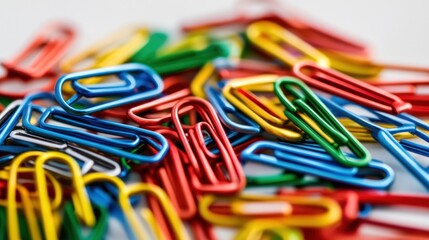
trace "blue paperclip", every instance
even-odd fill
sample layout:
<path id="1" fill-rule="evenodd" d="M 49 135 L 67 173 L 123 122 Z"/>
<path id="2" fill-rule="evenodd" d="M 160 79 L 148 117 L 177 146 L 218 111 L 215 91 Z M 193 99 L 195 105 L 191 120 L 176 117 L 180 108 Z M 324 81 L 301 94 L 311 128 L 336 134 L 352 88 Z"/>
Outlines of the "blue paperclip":
<path id="1" fill-rule="evenodd" d="M 336 116 L 348 117 L 362 126 L 370 130 L 374 139 L 375 139 L 387 150 L 424 185 L 429 190 L 429 174 L 428 170 L 416 161 L 416 160 L 408 151 L 429 157 L 429 148 L 408 140 L 403 139 L 398 142 L 393 135 L 397 133 L 408 132 L 428 142 L 429 142 L 429 136 L 421 130 L 417 129 L 416 125 L 426 128 L 427 125 L 417 121 L 411 116 L 407 114 L 403 114 L 400 116 L 395 116 L 385 113 L 372 110 L 361 107 L 368 111 L 376 117 L 367 118 L 360 116 L 344 109 L 344 106 L 351 103 L 343 99 L 335 97 L 333 101 L 322 98 L 321 99 Z M 384 122 L 396 125 L 396 128 L 383 128 L 372 122 Z"/>
<path id="2" fill-rule="evenodd" d="M 299 173 L 311 175 L 326 179 L 332 180 L 337 182 L 364 188 L 381 189 L 386 189 L 394 182 L 394 172 L 388 165 L 376 160 L 372 160 L 367 166 L 359 168 L 357 174 L 351 174 L 353 170 L 339 174 L 339 172 L 328 170 L 328 167 L 320 168 L 320 162 L 332 161 L 329 165 L 346 168 L 336 163 L 328 153 L 322 151 L 323 149 L 317 146 L 311 151 L 305 150 L 306 147 L 302 148 L 297 151 L 298 144 L 285 144 L 267 141 L 259 141 L 252 144 L 241 153 L 241 159 L 243 162 L 250 161 L 265 164 Z M 370 179 L 361 177 L 371 174 L 374 174 L 376 171 L 383 178 L 379 179 Z M 260 153 L 259 152 L 264 149 L 270 150 L 276 152 L 275 155 L 271 155 Z M 284 153 L 290 153 L 279 158 L 275 156 L 281 156 Z M 299 154 L 301 158 L 296 158 L 295 153 Z M 290 161 L 291 158 L 295 158 L 294 160 Z M 306 161 L 301 160 L 306 159 Z"/>
<path id="3" fill-rule="evenodd" d="M 94 118 L 83 118 L 79 116 L 72 115 L 64 111 L 58 110 L 60 108 L 52 107 L 45 110 L 45 114 L 40 119 L 39 123 L 40 127 L 53 132 L 66 134 L 70 136 L 79 136 L 79 138 L 90 140 L 95 142 L 114 147 L 129 149 L 132 149 L 141 144 L 142 138 L 135 132 L 128 132 L 119 127 L 109 126 L 112 128 L 106 128 L 104 124 L 99 122 L 102 119 Z M 49 112 L 52 112 L 51 118 L 68 125 L 73 125 L 73 126 L 86 129 L 91 128 L 91 130 L 111 135 L 118 136 L 118 138 L 107 138 L 103 136 L 92 134 L 94 133 L 85 132 L 75 128 L 65 128 L 62 126 L 53 125 L 46 122 Z"/>
<path id="4" fill-rule="evenodd" d="M 58 140 L 76 144 L 90 148 L 94 148 L 102 152 L 115 156 L 122 157 L 144 163 L 158 162 L 163 159 L 168 149 L 168 144 L 166 140 L 162 135 L 152 131 L 128 125 L 100 119 L 90 116 L 75 116 L 68 114 L 63 110 L 56 107 L 50 107 L 45 110 L 40 117 L 39 122 L 39 126 L 31 124 L 30 120 L 35 107 L 31 103 L 31 99 L 52 99 L 53 95 L 49 93 L 40 93 L 28 96 L 23 103 L 24 108 L 23 117 L 23 127 L 29 132 L 40 136 L 44 136 Z M 73 119 L 73 123 L 77 122 L 84 123 L 92 123 L 84 126 L 90 131 L 97 131 L 101 133 L 108 133 L 114 130 L 124 132 L 138 136 L 140 140 L 139 144 L 148 144 L 158 151 L 155 155 L 149 156 L 141 155 L 132 153 L 126 149 L 118 148 L 118 144 L 112 145 L 99 143 L 99 135 L 95 134 L 93 140 L 87 132 L 80 132 L 73 128 L 62 126 L 54 126 L 46 121 L 51 117 L 58 121 L 66 119 Z M 108 143 L 112 141 L 105 140 L 100 142 Z M 55 116 L 63 116 L 60 118 L 55 118 Z M 54 131 L 50 129 L 59 130 Z M 74 134 L 67 134 L 72 132 Z"/>
<path id="5" fill-rule="evenodd" d="M 308 147 L 304 144 L 294 144 L 284 143 L 283 145 L 290 147 L 287 152 L 279 150 L 274 150 L 274 156 L 280 159 L 298 164 L 302 164 L 317 168 L 334 173 L 342 175 L 354 175 L 358 174 L 359 170 L 357 167 L 348 167 L 341 165 L 336 164 L 332 162 L 332 157 L 324 154 L 323 148 L 318 148 L 311 145 L 312 149 L 310 151 L 306 151 L 304 156 L 302 156 L 303 150 Z M 312 159 L 317 159 L 320 161 L 315 161 Z M 302 149 L 301 146 L 305 146 Z"/>
<path id="6" fill-rule="evenodd" d="M 84 115 L 144 100 L 156 97 L 163 91 L 163 83 L 161 77 L 152 69 L 146 65 L 134 63 L 127 64 L 90 70 L 72 73 L 65 75 L 59 78 L 55 87 L 55 96 L 58 102 L 67 112 L 79 115 Z M 94 77 L 102 77 L 109 75 L 117 75 L 120 80 L 122 80 L 123 84 L 111 83 L 95 84 L 87 86 L 83 85 L 77 81 L 82 79 Z M 79 103 L 80 98 L 108 97 L 109 98 L 117 96 L 114 100 L 108 100 L 97 103 L 90 103 L 90 101 L 84 101 L 89 105 L 82 109 L 76 107 L 74 104 Z M 66 101 L 62 93 L 62 87 L 67 82 L 71 82 L 71 85 L 76 93 Z M 152 86 L 148 91 L 147 86 Z M 143 89 L 139 88 L 140 85 Z"/>
<path id="7" fill-rule="evenodd" d="M 230 129 L 238 132 L 243 133 L 253 134 L 261 132 L 261 127 L 255 122 L 240 112 L 224 98 L 220 90 L 213 86 L 205 85 L 205 91 L 207 98 L 212 104 L 216 110 L 219 116 L 221 121 Z M 225 83 L 221 82 L 218 85 L 221 87 Z M 235 121 L 230 117 L 232 114 L 236 121 Z M 243 123 L 236 122 L 237 120 Z"/>

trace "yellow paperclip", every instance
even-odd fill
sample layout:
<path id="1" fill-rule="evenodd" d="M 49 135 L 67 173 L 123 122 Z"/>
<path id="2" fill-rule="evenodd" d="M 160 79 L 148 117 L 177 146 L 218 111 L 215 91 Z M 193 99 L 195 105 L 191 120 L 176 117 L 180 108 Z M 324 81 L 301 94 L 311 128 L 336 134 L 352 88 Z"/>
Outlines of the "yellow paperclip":
<path id="1" fill-rule="evenodd" d="M 372 136 L 371 131 L 368 130 L 352 120 L 347 118 L 339 118 L 339 122 L 344 126 L 348 129 L 347 130 L 351 132 L 359 141 L 368 142 L 376 142 L 376 141 Z M 404 133 L 398 133 L 394 134 L 394 138 L 398 140 L 403 139 L 409 139 L 416 138 L 416 136 L 412 134 L 407 132 L 402 132 Z M 395 127 L 394 125 L 384 123 L 378 124 L 378 125 L 384 128 L 388 128 Z"/>
<path id="2" fill-rule="evenodd" d="M 18 174 L 18 169 L 21 164 L 26 161 L 33 158 L 40 156 L 43 152 L 30 151 L 22 154 L 16 157 L 12 163 L 10 168 L 10 172 L 8 181 L 7 198 L 7 211 L 8 233 L 9 239 L 21 239 L 20 235 L 19 226 L 17 206 L 16 197 L 16 190 L 18 190 L 20 195 L 22 198 L 22 204 L 24 209 L 26 208 L 33 207 L 29 195 L 28 191 L 24 188 L 18 186 L 17 182 Z M 37 226 L 37 218 L 35 226 L 29 225 L 31 234 L 33 239 L 41 239 L 41 235 L 39 230 Z M 27 220 L 34 221 L 32 217 L 28 218 L 26 213 Z M 33 227 L 36 226 L 36 229 Z"/>
<path id="3" fill-rule="evenodd" d="M 366 78 L 373 77 L 379 75 L 382 70 L 383 70 L 383 66 L 374 63 L 369 59 L 365 57 L 352 55 L 344 53 L 336 52 L 326 50 L 322 52 L 330 59 L 331 67 L 346 74 L 354 76 L 360 78 Z"/>
<path id="4" fill-rule="evenodd" d="M 141 193 L 148 193 L 152 195 L 157 198 L 161 205 L 164 211 L 166 219 L 169 221 L 171 228 L 175 235 L 173 239 L 189 239 L 182 222 L 175 211 L 173 206 L 165 192 L 160 188 L 154 185 L 143 183 L 137 183 L 139 184 L 128 185 L 124 190 L 119 192 L 119 198 L 120 204 L 129 223 L 139 240 L 140 239 L 149 239 L 149 236 L 139 222 L 139 218 L 138 217 L 133 210 L 133 208 L 129 201 L 129 197 Z M 154 221 L 154 217 L 146 211 L 143 211 L 143 217 L 152 226 L 156 225 Z M 156 235 L 160 235 L 161 233 L 159 229 L 156 227 L 153 231 Z"/>
<path id="5" fill-rule="evenodd" d="M 92 45 L 92 46 L 76 55 L 62 61 L 60 65 L 62 72 L 72 72 L 90 69 L 116 65 L 123 63 L 126 61 L 138 50 L 147 42 L 149 35 L 149 29 L 140 27 L 138 28 L 125 28 L 115 33 Z M 78 68 L 76 67 L 87 61 L 91 62 L 89 66 Z"/>
<path id="6" fill-rule="evenodd" d="M 18 205 L 16 201 L 16 193 L 15 189 L 18 190 L 22 199 L 22 203 L 27 220 L 29 224 L 30 231 L 33 239 L 41 239 L 41 235 L 38 227 L 37 220 L 35 216 L 32 212 L 35 207 L 34 207 L 30 198 L 30 195 L 26 189 L 21 186 L 17 184 L 18 177 L 18 173 L 27 172 L 34 172 L 34 169 L 21 169 L 19 168 L 21 164 L 27 161 L 33 160 L 45 153 L 41 152 L 35 151 L 30 151 L 17 156 L 14 160 L 10 166 L 9 171 L 8 181 L 7 200 L 7 211 L 8 229 L 9 239 L 20 239 L 19 225 L 18 218 L 18 214 L 17 209 Z M 56 208 L 58 208 L 61 203 L 62 199 L 62 193 L 57 194 L 61 191 L 61 187 L 56 180 L 52 175 L 47 174 L 42 177 L 45 177 L 46 175 L 53 184 L 54 190 L 56 192 L 54 202 Z"/>
<path id="7" fill-rule="evenodd" d="M 184 38 L 177 42 L 173 44 L 166 46 L 159 50 L 158 54 L 156 55 L 165 55 L 185 50 L 193 49 L 198 50 L 204 49 L 209 44 L 210 40 L 207 36 L 208 35 L 196 34 L 191 34 L 184 37 Z"/>
<path id="8" fill-rule="evenodd" d="M 207 62 L 197 73 L 194 77 L 191 82 L 190 87 L 192 94 L 198 97 L 205 98 L 204 85 L 212 79 L 218 80 L 217 76 L 217 72 L 215 66 L 213 62 Z M 234 45 L 236 50 L 232 52 L 229 58 L 233 61 L 238 60 L 242 53 L 244 48 L 244 44 L 242 40 L 237 36 L 233 35 L 228 38 L 231 44 Z"/>
<path id="9" fill-rule="evenodd" d="M 216 69 L 213 63 L 211 62 L 207 62 L 198 72 L 193 79 L 191 83 L 190 87 L 192 94 L 196 96 L 201 98 L 205 98 L 204 87 L 205 84 L 213 77 L 215 77 L 216 73 Z"/>
<path id="10" fill-rule="evenodd" d="M 75 195 L 73 201 L 77 209 L 81 209 L 80 213 L 83 221 L 87 226 L 92 227 L 95 223 L 96 219 L 86 192 L 84 182 L 81 175 L 79 167 L 75 160 L 70 156 L 60 152 L 45 152 L 36 158 L 35 162 L 37 191 L 39 192 L 39 201 L 43 226 L 44 236 L 48 239 L 58 239 L 56 229 L 51 226 L 55 226 L 55 217 L 52 212 L 52 208 L 49 203 L 49 198 L 43 165 L 48 161 L 56 161 L 65 164 L 70 168 L 72 184 L 74 189 L 73 195 Z"/>
<path id="11" fill-rule="evenodd" d="M 15 184 L 13 190 L 18 192 L 22 202 L 21 206 L 23 210 L 31 236 L 31 239 L 38 240 L 42 238 L 38 225 L 36 213 L 35 208 L 29 194 L 28 190 L 24 187 L 20 185 Z M 19 227 L 18 214 L 18 205 L 15 199 L 12 204 L 9 203 L 5 204 L 7 210 L 8 232 L 7 230 L 9 239 L 21 239 Z M 16 214 L 15 219 L 9 214 L 12 213 Z M 12 220 L 12 222 L 9 221 Z"/>
<path id="12" fill-rule="evenodd" d="M 244 226 L 233 239 L 238 240 L 263 240 L 264 233 L 268 232 L 278 237 L 275 239 L 286 240 L 303 240 L 304 238 L 302 232 L 296 228 L 292 228 L 288 227 L 283 224 L 273 220 L 254 220 L 244 225 Z"/>
<path id="13" fill-rule="evenodd" d="M 47 178 L 51 184 L 53 189 L 54 195 L 51 204 L 53 210 L 56 210 L 61 206 L 63 194 L 61 185 L 55 177 L 48 172 L 45 172 Z M 23 167 L 19 167 L 17 171 L 18 175 L 20 174 L 31 173 L 33 176 L 36 170 L 33 168 Z M 3 170 L 1 171 L 0 172 L 0 178 L 6 180 L 10 181 L 11 179 L 13 180 L 10 176 L 11 172 Z M 30 192 L 29 194 L 32 200 L 39 198 L 38 197 L 38 193 L 36 192 Z M 39 207 L 36 203 L 35 208 L 39 210 Z M 21 207 L 20 204 L 17 204 L 18 207 Z M 1 200 L 0 199 L 0 204 L 3 204 Z M 6 167 L 6 169 L 10 169 L 10 167 Z M 4 205 L 7 205 L 6 201 Z"/>
<path id="14" fill-rule="evenodd" d="M 250 24 L 246 31 L 247 36 L 250 41 L 259 48 L 278 59 L 288 66 L 294 66 L 298 61 L 307 60 L 313 61 L 321 66 L 326 67 L 330 67 L 330 60 L 321 52 L 292 33 L 280 26 L 272 22 L 266 21 L 261 21 Z M 282 46 L 287 45 L 298 51 L 302 54 L 302 57 L 298 57 L 288 51 Z"/>
<path id="15" fill-rule="evenodd" d="M 252 220 L 259 219 L 264 219 L 264 215 L 257 218 L 246 217 L 244 212 L 240 212 L 239 209 L 246 209 L 245 205 L 245 201 L 250 202 L 282 202 L 292 205 L 292 214 L 281 215 L 275 218 L 276 221 L 286 226 L 295 227 L 308 227 L 319 228 L 329 226 L 337 222 L 341 219 L 341 209 L 337 202 L 327 197 L 297 196 L 279 196 L 257 195 L 243 195 L 229 198 L 212 195 L 206 195 L 201 198 L 199 204 L 199 210 L 202 217 L 207 221 L 213 224 L 224 226 L 239 227 Z M 234 210 L 235 216 L 216 213 L 211 210 L 211 206 L 218 200 L 224 203 L 228 200 L 235 202 L 234 204 L 239 206 L 242 205 L 240 208 L 236 206 Z M 294 205 L 306 207 L 313 207 L 319 209 L 325 209 L 325 212 L 316 214 L 293 214 L 293 208 Z M 265 217 L 267 219 L 275 220 L 272 217 Z"/>
<path id="16" fill-rule="evenodd" d="M 269 89 L 272 93 L 274 84 L 278 77 L 277 75 L 259 75 L 251 77 L 230 80 L 222 90 L 223 95 L 228 101 L 261 126 L 268 132 L 281 138 L 290 141 L 300 141 L 303 137 L 302 132 L 293 125 L 292 126 L 284 115 L 280 110 L 275 111 L 278 107 L 273 104 L 267 106 L 271 111 L 279 112 L 278 116 L 275 116 L 262 109 L 250 100 L 244 96 L 239 96 L 242 94 L 237 94 L 236 89 L 240 88 L 244 88 L 247 90 L 264 90 Z M 260 87 L 264 85 L 266 87 Z"/>

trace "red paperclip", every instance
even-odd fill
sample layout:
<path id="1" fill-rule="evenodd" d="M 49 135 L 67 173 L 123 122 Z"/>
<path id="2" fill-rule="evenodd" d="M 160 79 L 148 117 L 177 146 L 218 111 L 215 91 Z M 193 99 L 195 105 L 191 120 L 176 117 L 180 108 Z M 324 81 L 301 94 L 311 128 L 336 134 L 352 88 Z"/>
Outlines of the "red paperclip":
<path id="1" fill-rule="evenodd" d="M 2 62 L 2 65 L 7 69 L 9 74 L 22 76 L 26 78 L 39 78 L 54 70 L 55 66 L 64 55 L 74 39 L 75 35 L 73 28 L 63 23 L 54 23 L 45 27 L 23 51 L 14 58 L 10 60 Z M 24 66 L 26 60 L 30 60 L 32 61 Z M 34 59 L 30 58 L 35 55 Z"/>
<path id="2" fill-rule="evenodd" d="M 190 224 L 194 237 L 193 239 L 204 240 L 215 240 L 216 238 L 212 225 L 200 217 L 197 217 L 191 221 Z"/>
<path id="3" fill-rule="evenodd" d="M 304 61 L 296 64 L 293 68 L 293 74 L 307 84 L 314 88 L 346 99 L 367 107 L 377 110 L 390 113 L 395 115 L 408 110 L 413 106 L 409 103 L 404 101 L 397 96 L 381 89 L 331 69 L 321 67 L 311 62 Z"/>
<path id="4" fill-rule="evenodd" d="M 275 74 L 281 76 L 290 76 L 292 75 L 291 71 L 286 70 L 280 66 L 262 61 L 254 60 L 241 59 L 241 60 L 232 63 L 231 66 L 220 67 L 216 66 L 217 71 L 221 79 L 227 79 L 242 78 L 256 75 L 267 74 Z"/>
<path id="5" fill-rule="evenodd" d="M 174 144 L 179 140 L 176 132 L 169 130 L 160 130 L 157 131 L 167 138 L 170 148 L 170 149 L 166 156 L 159 166 L 157 166 L 143 172 L 144 179 L 149 183 L 156 184 L 164 189 L 172 202 L 180 218 L 187 220 L 194 218 L 197 213 L 196 201 L 192 192 L 184 165 L 188 162 L 186 154 Z"/>
<path id="6" fill-rule="evenodd" d="M 373 205 L 380 205 L 384 207 L 389 206 L 403 206 L 420 208 L 428 210 L 429 208 L 429 196 L 423 195 L 419 195 L 403 194 L 384 192 L 363 190 L 357 192 L 359 199 L 359 203 L 362 204 L 366 203 Z M 426 238 L 429 234 L 429 230 L 422 228 L 415 227 L 403 225 L 375 219 L 367 218 L 359 218 L 358 224 L 357 224 L 355 229 L 351 228 L 351 233 L 356 234 L 359 228 L 363 225 L 368 225 L 375 226 L 383 228 L 391 229 L 400 233 L 400 235 L 395 239 L 421 239 Z M 372 239 L 370 238 L 364 238 L 367 239 Z M 374 239 L 379 239 L 377 238 L 371 238 Z"/>
<path id="7" fill-rule="evenodd" d="M 429 80 L 414 80 L 412 81 L 397 81 L 385 82 L 381 81 L 373 82 L 369 82 L 370 84 L 378 87 L 395 95 L 399 97 L 404 101 L 411 103 L 413 107 L 409 110 L 407 112 L 414 115 L 429 115 L 429 107 L 428 103 L 429 99 L 429 93 L 420 93 L 418 88 L 427 88 L 429 85 Z"/>
<path id="8" fill-rule="evenodd" d="M 264 1 L 263 3 L 268 3 L 268 9 L 265 13 L 256 15 L 250 13 L 246 8 L 253 0 L 245 0 L 238 3 L 238 10 L 235 16 L 226 17 L 222 19 L 207 21 L 202 20 L 193 22 L 182 27 L 182 31 L 188 32 L 226 26 L 236 24 L 243 25 L 247 25 L 254 22 L 264 20 L 274 22 L 282 26 L 313 46 L 323 49 L 347 53 L 367 57 L 370 55 L 369 50 L 365 45 L 333 32 L 316 24 L 305 21 L 301 18 L 291 15 L 283 5 L 276 1 Z M 287 17 L 283 16 L 287 14 Z"/>
<path id="9" fill-rule="evenodd" d="M 129 109 L 128 114 L 129 118 L 137 123 L 142 126 L 149 129 L 155 128 L 156 129 L 162 128 L 162 124 L 167 122 L 171 122 L 171 109 L 179 100 L 183 98 L 191 95 L 191 91 L 187 88 L 182 89 L 161 98 L 139 105 Z"/>
<path id="10" fill-rule="evenodd" d="M 188 165 L 189 176 L 194 190 L 200 193 L 209 193 L 232 194 L 239 192 L 245 187 L 245 176 L 242 168 L 223 128 L 215 110 L 210 103 L 203 99 L 195 97 L 187 97 L 177 102 L 172 109 L 171 113 L 173 123 L 182 144 L 189 159 L 189 167 Z M 196 111 L 203 120 L 191 126 L 186 132 L 180 121 L 180 116 L 190 111 Z M 219 153 L 215 154 L 211 152 L 205 142 L 206 136 L 210 136 L 215 146 L 219 148 Z"/>

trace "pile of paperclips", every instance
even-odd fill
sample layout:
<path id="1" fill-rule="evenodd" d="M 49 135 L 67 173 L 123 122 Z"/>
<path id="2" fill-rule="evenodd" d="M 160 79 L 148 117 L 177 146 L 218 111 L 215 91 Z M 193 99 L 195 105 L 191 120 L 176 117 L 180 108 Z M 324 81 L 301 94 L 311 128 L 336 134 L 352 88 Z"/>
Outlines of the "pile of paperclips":
<path id="1" fill-rule="evenodd" d="M 237 229 L 236 239 L 381 239 L 360 233 L 360 227 L 367 225 L 393 231 L 389 239 L 423 239 L 429 236 L 429 230 L 370 218 L 371 211 L 378 206 L 388 207 L 400 205 L 420 209 L 429 207 L 429 196 L 387 192 L 395 177 L 393 169 L 382 161 L 374 159 L 361 142 L 376 142 L 386 149 L 425 186 L 429 189 L 429 171 L 415 160 L 415 154 L 429 156 L 429 148 L 411 139 L 429 140 L 429 124 L 415 116 L 429 116 L 429 95 L 419 94 L 417 87 L 427 85 L 429 81 L 387 81 L 380 76 L 382 72 L 390 69 L 428 74 L 429 69 L 408 67 L 374 62 L 366 46 L 329 31 L 295 16 L 280 14 L 274 10 L 254 15 L 241 10 L 236 16 L 209 21 L 199 20 L 182 28 L 183 38 L 170 44 L 166 33 L 145 28 L 125 28 L 77 53 L 66 53 L 75 38 L 75 29 L 63 23 L 50 24 L 15 58 L 1 63 L 8 74 L 0 80 L 1 111 L 0 120 L 1 177 L 0 239 L 105 239 L 111 230 L 111 220 L 115 218 L 128 239 L 218 239 L 213 228 L 219 226 Z M 242 169 L 250 162 L 279 169 L 273 174 L 249 174 Z M 276 187 L 275 194 L 250 193 L 251 188 Z M 397 86 L 407 86 L 399 92 Z"/>

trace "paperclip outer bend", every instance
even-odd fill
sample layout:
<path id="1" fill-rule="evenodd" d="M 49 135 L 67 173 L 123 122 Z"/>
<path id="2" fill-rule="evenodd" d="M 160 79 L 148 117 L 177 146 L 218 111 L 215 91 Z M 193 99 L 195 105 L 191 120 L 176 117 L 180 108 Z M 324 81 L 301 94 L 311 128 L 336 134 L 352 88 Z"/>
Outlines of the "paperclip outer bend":
<path id="1" fill-rule="evenodd" d="M 168 218 L 171 225 L 172 231 L 176 234 L 175 238 L 179 240 L 184 240 L 189 238 L 185 230 L 182 222 L 177 214 L 174 210 L 173 206 L 165 192 L 160 188 L 154 185 L 143 183 L 138 183 L 140 184 L 128 185 L 124 190 L 119 193 L 119 198 L 120 204 L 131 226 L 139 239 L 149 239 L 147 235 L 140 225 L 141 225 L 137 215 L 134 213 L 133 208 L 129 201 L 129 197 L 136 194 L 141 193 L 148 193 L 156 197 L 159 201 L 164 211 L 166 218 Z"/>
<path id="2" fill-rule="evenodd" d="M 253 44 L 275 57 L 281 60 L 282 62 L 291 67 L 303 59 L 304 58 L 299 58 L 290 53 L 279 44 L 274 43 L 275 40 L 285 43 L 299 51 L 305 56 L 304 59 L 313 61 L 319 65 L 326 67 L 330 65 L 329 58 L 312 46 L 282 27 L 272 22 L 266 21 L 261 21 L 250 24 L 246 31 L 247 36 Z M 274 40 L 268 40 L 266 36 L 272 36 Z"/>

